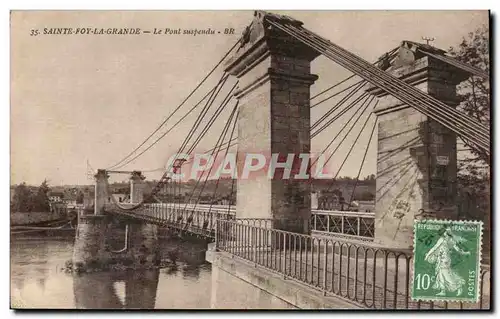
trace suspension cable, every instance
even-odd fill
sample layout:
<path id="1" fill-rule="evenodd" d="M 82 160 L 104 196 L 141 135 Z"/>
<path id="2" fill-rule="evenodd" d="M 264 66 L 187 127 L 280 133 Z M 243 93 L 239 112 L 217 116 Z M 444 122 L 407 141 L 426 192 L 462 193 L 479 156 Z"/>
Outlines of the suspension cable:
<path id="1" fill-rule="evenodd" d="M 209 120 L 202 131 L 198 136 L 194 143 L 192 144 L 190 148 L 187 152 L 187 154 L 191 154 L 192 152 L 207 133 L 209 128 L 213 125 L 215 121 L 220 115 L 224 109 L 229 103 L 230 102 L 232 97 L 232 93 L 237 86 L 237 82 L 228 93 L 219 107 Z M 206 154 L 215 149 L 215 148 L 211 149 L 203 154 Z M 191 161 L 187 160 L 182 164 L 190 163 L 189 162 Z"/>
<path id="2" fill-rule="evenodd" d="M 311 109 L 333 98 L 346 91 L 363 82 L 366 82 L 363 80 L 361 80 L 355 83 L 328 97 L 310 106 Z"/>
<path id="3" fill-rule="evenodd" d="M 229 104 L 232 99 L 233 95 L 232 95 L 238 84 L 239 83 L 235 83 L 222 102 L 220 106 L 217 110 L 212 116 L 201 132 L 188 150 L 186 154 L 191 154 L 198 145 L 203 138 L 207 133 L 210 128 L 211 128 L 215 121 L 222 112 L 226 106 L 228 104 Z"/>
<path id="4" fill-rule="evenodd" d="M 467 72 L 482 78 L 485 80 L 489 80 L 489 74 L 481 69 L 465 63 L 451 57 L 444 55 L 440 55 L 434 54 L 423 48 L 419 46 L 418 49 L 419 50 L 425 54 L 434 58 L 442 61 L 446 63 L 450 64 Z"/>
<path id="5" fill-rule="evenodd" d="M 400 80 L 377 68 L 373 68 L 368 62 L 337 46 L 328 41 L 323 39 L 318 36 L 313 34 L 312 36 L 319 39 L 324 42 L 329 43 L 326 49 L 327 53 L 331 51 L 337 55 L 326 55 L 335 61 L 339 54 L 343 57 L 347 56 L 347 60 L 351 63 L 351 68 L 353 63 L 359 67 L 358 71 L 363 75 L 363 71 L 371 73 L 372 77 L 377 77 L 387 84 L 390 85 L 397 85 L 402 84 L 402 91 L 406 94 L 410 94 L 414 99 L 408 102 L 415 102 L 415 97 L 424 101 L 431 109 L 426 108 L 421 110 L 425 115 L 425 110 L 429 113 L 434 112 L 438 120 L 450 119 L 446 112 L 440 108 L 446 109 L 448 108 L 450 112 L 456 115 L 454 119 L 456 122 L 461 120 L 462 124 L 466 123 L 467 121 L 476 125 L 476 130 L 480 130 L 484 128 L 481 124 L 474 121 L 455 109 L 429 96 Z M 396 89 L 396 93 L 391 93 L 399 98 L 405 98 L 404 93 L 402 96 Z M 463 127 L 460 132 L 463 134 L 471 133 L 463 130 Z M 340 52 L 335 51 L 332 47 L 337 48 Z M 470 127 L 466 124 L 465 128 L 470 129 Z M 488 142 L 489 138 L 485 138 L 486 142 Z M 377 86 L 382 87 L 379 82 Z M 441 105 L 437 108 L 435 104 Z M 455 127 L 455 131 L 460 130 Z M 449 129 L 453 130 L 453 126 Z M 312 33 L 308 31 L 310 35 Z"/>
<path id="6" fill-rule="evenodd" d="M 199 114 L 203 114 L 207 105 L 208 105 L 214 95 L 217 96 L 225 83 L 228 77 L 220 79 L 222 80 L 211 90 L 196 104 L 180 119 L 171 127 L 165 132 L 157 138 L 154 142 L 141 152 L 132 158 L 128 160 L 124 163 L 114 168 L 116 169 L 121 168 L 135 160 L 141 156 L 155 145 L 168 134 L 188 116 L 209 96 L 210 96 L 205 106 Z"/>
<path id="7" fill-rule="evenodd" d="M 350 92 L 345 96 L 328 111 L 314 123 L 311 126 L 311 130 L 315 129 L 319 124 L 325 120 L 333 113 L 339 108 L 353 96 L 361 90 L 363 83 L 358 83 L 358 86 L 356 87 Z"/>
<path id="8" fill-rule="evenodd" d="M 367 96 L 365 100 L 359 108 L 354 112 L 349 119 L 343 126 L 336 135 L 323 150 L 318 157 L 311 165 L 312 167 L 319 160 L 320 156 L 324 154 L 326 151 L 341 134 L 346 127 L 350 124 L 353 118 L 357 115 L 359 111 L 361 111 L 353 124 L 349 129 L 327 160 L 325 161 L 324 166 L 328 162 L 340 147 L 351 131 L 359 120 L 363 114 L 368 108 L 373 98 L 367 104 L 367 101 L 371 98 Z"/>
<path id="9" fill-rule="evenodd" d="M 220 147 L 220 143 L 224 140 L 234 116 L 237 108 L 238 106 L 238 102 L 237 102 L 234 107 L 232 113 L 231 111 L 230 117 L 226 123 L 215 145 Z M 209 170 L 204 182 L 202 188 L 199 193 L 198 198 L 193 209 L 192 210 L 192 215 L 198 203 L 200 197 L 204 189 L 211 172 L 213 168 L 213 164 Z M 200 182 L 203 175 L 204 174 L 202 174 L 195 185 L 188 200 L 185 205 L 183 210 L 185 211 L 187 208 L 188 203 L 190 202 Z M 211 155 L 212 157 L 214 152 L 213 151 Z"/>
<path id="10" fill-rule="evenodd" d="M 326 123 L 321 127 L 315 131 L 311 133 L 311 138 L 313 138 L 320 134 L 322 132 L 327 128 L 334 122 L 344 115 L 345 114 L 362 100 L 363 100 L 364 98 L 365 102 L 369 99 L 369 97 L 368 93 L 364 92 L 359 96 L 346 107 L 333 117 Z"/>
<path id="11" fill-rule="evenodd" d="M 220 79 L 224 79 L 216 94 L 213 94 L 207 102 L 201 112 L 199 116 L 198 116 L 179 149 L 179 153 L 183 152 L 183 151 L 198 128 L 208 111 L 210 109 L 218 95 L 218 94 L 223 87 L 229 77 L 224 73 Z"/>
<path id="12" fill-rule="evenodd" d="M 469 137 L 477 147 L 479 147 L 489 154 L 489 139 L 486 127 L 469 118 L 463 116 L 460 112 L 449 106 L 418 90 L 384 71 L 374 67 L 365 61 L 353 54 L 326 40 L 303 28 L 299 29 L 290 25 L 285 26 L 279 23 L 274 22 L 267 18 L 267 21 L 272 25 L 296 38 L 336 62 L 352 71 L 371 83 L 389 93 L 397 97 L 407 104 L 436 120 L 444 126 L 455 132 L 461 136 Z M 455 115 L 453 118 L 446 114 L 448 109 L 451 114 Z M 477 137 L 477 131 L 483 133 Z M 459 127 L 456 122 L 461 122 Z M 306 31 L 310 34 L 304 35 Z"/>
<path id="13" fill-rule="evenodd" d="M 215 99 L 227 80 L 228 76 L 224 73 L 221 78 L 221 84 L 219 88 L 210 98 L 207 102 L 205 106 L 199 114 L 194 126 L 191 129 L 189 133 L 186 137 L 179 150 L 177 154 L 180 154 L 184 149 L 187 144 L 205 116 Z M 155 195 L 166 181 L 168 177 L 171 167 L 169 167 L 157 183 L 153 188 L 148 198 L 148 200 L 155 197 Z M 132 207 L 125 207 L 121 205 L 117 201 L 113 201 L 114 203 L 119 209 L 129 211 L 134 210 L 142 206 L 145 201 L 143 200 L 142 202 Z M 171 164 L 173 167 L 175 160 Z"/>
<path id="14" fill-rule="evenodd" d="M 166 172 L 164 174 L 157 185 L 153 188 L 152 193 L 153 194 L 157 191 L 157 187 L 160 186 L 165 176 L 167 176 L 173 165 L 177 159 L 177 155 L 181 154 L 198 128 L 206 114 L 208 110 L 211 106 L 216 97 L 214 97 L 214 98 L 208 107 L 208 108 L 204 109 L 205 112 L 200 113 L 195 123 L 186 137 L 179 149 L 174 160 L 171 164 L 171 167 L 167 168 Z M 224 73 L 223 78 L 227 79 L 227 77 Z M 219 91 L 220 93 L 220 88 Z"/>
<path id="15" fill-rule="evenodd" d="M 180 105 L 175 108 L 173 112 L 164 120 L 162 122 L 144 141 L 131 152 L 125 156 L 122 160 L 107 168 L 107 170 L 111 169 L 125 161 L 129 157 L 133 154 L 139 149 L 157 132 L 163 127 L 170 118 L 174 115 L 203 84 L 212 74 L 223 62 L 240 42 L 241 39 L 235 43 L 219 61 L 209 72 L 195 88 L 191 92 L 181 103 Z"/>
<path id="16" fill-rule="evenodd" d="M 236 127 L 238 116 L 239 116 L 239 112 L 237 112 L 235 118 L 231 132 L 229 139 L 229 142 L 232 138 Z M 220 175 L 216 182 L 216 184 L 212 197 L 213 199 L 216 195 L 220 179 Z M 225 151 L 224 158 L 226 158 L 228 153 L 229 147 L 229 143 Z M 208 213 L 209 215 L 212 208 L 213 201 L 212 199 L 209 209 Z M 238 105 L 236 105 L 235 108 L 236 109 Z"/>
<path id="17" fill-rule="evenodd" d="M 333 89 L 343 83 L 344 83 L 349 80 L 356 76 L 356 74 L 352 74 L 352 75 L 339 82 L 320 92 L 312 97 L 311 96 L 311 100 L 312 100 L 321 95 Z M 385 59 L 390 59 L 398 48 L 397 47 L 391 50 L 392 51 L 387 52 L 373 63 L 375 65 Z M 313 107 L 315 106 L 311 106 L 311 108 Z"/>
<path id="18" fill-rule="evenodd" d="M 354 146 L 356 146 L 358 140 L 372 114 L 371 112 L 367 117 L 362 127 L 355 140 L 352 144 L 341 165 L 337 171 L 336 175 L 334 176 L 333 181 L 337 178 L 339 174 L 351 153 L 354 148 Z M 328 187 L 327 192 L 330 190 L 333 185 L 333 183 Z M 370 104 L 370 103 L 366 106 L 368 107 Z M 325 165 L 327 161 L 328 162 L 327 160 L 325 163 Z M 355 123 L 353 126 L 354 127 Z M 330 157 L 329 160 L 331 157 L 330 155 Z"/>
<path id="19" fill-rule="evenodd" d="M 354 74 L 337 83 L 317 94 L 310 99 L 311 100 L 325 93 L 341 84 L 354 77 L 356 75 Z M 387 53 L 372 64 L 376 64 L 385 59 L 390 59 L 392 54 L 399 48 L 395 48 Z M 326 117 L 335 111 L 335 109 L 330 110 L 328 115 L 326 114 L 322 116 L 320 120 L 318 120 L 311 126 L 311 130 L 321 123 L 323 118 Z M 237 145 L 237 136 L 229 141 L 224 143 L 223 145 L 230 144 L 230 146 Z M 339 94 L 334 94 L 334 96 L 329 97 L 311 106 L 312 108 L 338 95 Z M 360 83 L 360 81 L 337 93 L 341 93 L 347 90 Z M 211 149 L 206 152 L 207 153 L 213 150 Z M 315 136 L 311 136 L 312 139 Z"/>
<path id="20" fill-rule="evenodd" d="M 351 203 L 354 197 L 354 194 L 362 171 L 369 148 L 370 144 L 371 144 L 374 133 L 377 123 L 377 118 L 375 118 L 371 132 L 368 143 L 363 156 L 361 163 L 354 185 L 350 198 L 349 203 Z"/>
<path id="21" fill-rule="evenodd" d="M 457 115 L 465 120 L 478 125 L 478 129 L 482 129 L 487 133 L 489 132 L 487 128 L 480 123 L 469 118 L 457 110 L 430 96 L 389 74 L 377 68 L 373 67 L 370 63 L 335 44 L 328 40 L 323 38 L 312 32 L 303 28 L 299 29 L 292 26 L 288 27 L 300 35 L 295 34 L 285 31 L 310 46 L 319 51 L 314 45 L 321 47 L 323 44 L 325 52 L 321 52 L 331 59 L 339 63 L 338 59 L 343 58 L 350 63 L 346 65 L 351 67 L 356 66 L 361 68 L 359 76 L 364 77 L 368 76 L 361 71 L 365 71 L 378 78 L 386 81 L 390 85 L 400 85 L 404 93 L 412 95 L 421 99 L 429 106 L 434 107 L 435 111 L 445 116 L 448 114 L 443 110 L 447 109 L 452 113 L 456 113 Z M 377 84 L 378 87 L 382 87 L 379 83 L 373 82 L 373 84 Z M 436 104 L 440 106 L 444 109 L 436 108 Z M 404 96 L 394 95 L 401 99 Z M 337 55 L 329 55 L 325 53 L 333 53 Z M 308 40 L 310 43 L 306 43 Z M 412 100 L 411 102 L 416 102 Z"/>

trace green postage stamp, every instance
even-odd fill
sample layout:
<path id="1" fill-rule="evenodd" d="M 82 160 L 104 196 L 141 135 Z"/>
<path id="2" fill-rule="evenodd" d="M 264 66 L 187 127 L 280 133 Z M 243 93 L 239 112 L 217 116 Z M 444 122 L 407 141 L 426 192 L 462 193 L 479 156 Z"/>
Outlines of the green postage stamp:
<path id="1" fill-rule="evenodd" d="M 414 246 L 412 288 L 412 300 L 454 301 L 477 302 L 479 298 L 480 272 L 482 229 L 483 223 L 478 221 L 421 220 L 416 220 L 414 226 Z"/>

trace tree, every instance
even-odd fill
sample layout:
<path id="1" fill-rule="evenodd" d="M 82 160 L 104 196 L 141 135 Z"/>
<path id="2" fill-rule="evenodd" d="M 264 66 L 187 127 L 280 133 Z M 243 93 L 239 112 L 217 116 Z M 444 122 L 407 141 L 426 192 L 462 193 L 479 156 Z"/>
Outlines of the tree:
<path id="1" fill-rule="evenodd" d="M 84 200 L 84 193 L 81 191 L 79 191 L 76 198 L 76 203 L 79 204 L 83 204 Z"/>
<path id="2" fill-rule="evenodd" d="M 375 174 L 373 174 L 366 176 L 364 179 L 364 181 L 373 182 L 376 180 Z"/>
<path id="3" fill-rule="evenodd" d="M 355 198 L 355 199 L 363 201 L 371 201 L 375 199 L 375 195 L 372 192 L 368 191 L 363 191 L 361 194 L 357 195 L 356 193 Z"/>
<path id="4" fill-rule="evenodd" d="M 50 211 L 50 207 L 48 193 L 50 192 L 50 188 L 48 184 L 47 180 L 44 180 L 40 186 L 39 186 L 35 195 L 33 199 L 33 209 L 37 211 L 43 212 L 46 211 Z"/>
<path id="5" fill-rule="evenodd" d="M 345 203 L 345 198 L 344 198 L 341 190 L 339 189 L 335 189 L 331 192 L 334 194 L 338 197 L 339 203 Z"/>
<path id="6" fill-rule="evenodd" d="M 457 89 L 458 95 L 460 102 L 458 109 L 486 125 L 490 127 L 490 87 L 489 80 L 476 76 L 472 76 L 459 85 Z M 456 59 L 462 62 L 480 69 L 488 73 L 490 72 L 489 49 L 489 30 L 487 26 L 483 26 L 474 31 L 469 33 L 467 38 L 464 37 L 461 43 L 456 47 L 451 47 L 449 51 L 450 55 Z M 471 151 L 474 157 L 468 160 L 468 163 L 474 166 L 483 166 L 491 161 L 486 154 L 473 149 Z M 466 141 L 463 142 L 470 148 Z"/>
<path id="7" fill-rule="evenodd" d="M 457 178 L 457 185 L 459 197 L 459 209 L 463 218 L 475 218 L 488 217 L 490 213 L 490 167 L 489 169 L 490 158 L 477 150 L 471 149 L 465 159 L 459 159 L 458 167 L 459 171 Z M 489 80 L 474 76 L 472 76 L 458 86 L 457 92 L 461 102 L 458 109 L 486 125 L 490 127 L 490 112 L 491 108 L 490 99 L 490 85 Z M 487 26 L 483 26 L 472 32 L 469 33 L 458 46 L 450 48 L 449 53 L 456 59 L 462 62 L 481 69 L 489 73 L 490 69 L 489 52 L 489 30 Z M 470 148 L 470 146 L 464 141 L 465 145 Z"/>
<path id="8" fill-rule="evenodd" d="M 31 211 L 33 207 L 32 199 L 32 195 L 30 190 L 26 184 L 27 183 L 23 182 L 16 187 L 14 191 L 14 195 L 12 204 L 12 208 L 14 212 L 29 212 Z"/>

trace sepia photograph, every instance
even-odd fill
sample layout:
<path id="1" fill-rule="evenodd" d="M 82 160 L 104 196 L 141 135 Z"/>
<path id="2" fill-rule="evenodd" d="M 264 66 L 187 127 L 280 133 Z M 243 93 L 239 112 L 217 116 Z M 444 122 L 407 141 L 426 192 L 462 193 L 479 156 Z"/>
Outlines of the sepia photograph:
<path id="1" fill-rule="evenodd" d="M 105 10 L 10 10 L 10 308 L 17 311 L 28 309 L 147 310 L 375 310 L 492 311 L 491 150 L 491 12 L 487 10 L 350 10 L 218 10 Z"/>

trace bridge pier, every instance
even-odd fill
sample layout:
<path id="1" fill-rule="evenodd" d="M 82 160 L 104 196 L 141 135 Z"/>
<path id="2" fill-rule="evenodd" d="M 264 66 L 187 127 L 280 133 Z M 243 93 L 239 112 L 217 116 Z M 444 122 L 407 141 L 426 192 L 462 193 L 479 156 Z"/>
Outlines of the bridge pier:
<path id="1" fill-rule="evenodd" d="M 414 219 L 423 217 L 445 219 L 457 219 L 456 197 L 457 165 L 456 134 L 439 123 L 431 119 L 378 88 L 370 87 L 367 92 L 376 96 L 379 102 L 374 112 L 378 118 L 378 142 L 375 219 L 375 243 L 385 247 L 405 249 L 410 249 L 413 245 L 413 227 Z M 404 41 L 399 49 L 396 57 L 386 71 L 402 80 L 451 106 L 457 106 L 459 102 L 456 95 L 456 85 L 466 79 L 469 75 L 463 71 L 436 59 L 423 55 L 416 50 L 415 44 Z"/>
<path id="2" fill-rule="evenodd" d="M 107 242 L 113 237 L 112 230 L 108 225 L 110 221 L 111 216 L 104 215 L 108 196 L 107 183 L 108 176 L 105 170 L 99 170 L 95 176 L 96 180 L 95 191 L 95 206 L 94 215 L 80 215 L 75 238 L 73 257 L 72 261 L 75 268 L 87 269 L 92 268 L 108 261 L 110 257 L 125 258 L 134 262 L 132 266 L 141 267 L 146 267 L 159 264 L 160 260 L 158 241 L 158 226 L 140 221 L 127 221 L 128 225 L 128 234 L 127 238 L 128 242 L 124 243 L 126 250 L 113 253 L 107 249 Z M 131 202 L 135 204 L 142 202 L 144 197 L 143 193 L 144 189 L 144 177 L 140 172 L 134 171 L 131 176 L 130 181 L 131 188 L 130 195 Z"/>
<path id="3" fill-rule="evenodd" d="M 140 171 L 135 171 L 131 173 L 130 182 L 130 202 L 136 204 L 140 203 L 142 202 L 144 198 L 143 194 L 144 186 L 144 180 L 145 178 Z"/>
<path id="4" fill-rule="evenodd" d="M 101 215 L 84 215 L 79 217 L 78 225 L 75 238 L 72 262 L 75 269 L 84 269 L 89 267 L 91 268 L 99 265 L 107 259 L 108 255 L 105 244 L 108 222 L 107 216 Z"/>
<path id="5" fill-rule="evenodd" d="M 141 267 L 145 267 L 155 265 L 159 265 L 160 261 L 160 256 L 158 236 L 158 226 L 153 224 L 138 221 L 129 223 L 129 249 L 127 255 L 134 262 L 134 266 Z"/>
<path id="6" fill-rule="evenodd" d="M 129 223 L 129 236 L 130 244 L 128 253 L 130 257 L 138 267 L 155 265 L 159 264 L 160 260 L 158 238 L 158 226 L 153 224 L 138 221 Z M 140 171 L 135 171 L 131 173 L 130 182 L 130 197 L 131 203 L 136 204 L 141 203 L 144 198 L 144 182 L 145 178 Z"/>
<path id="7" fill-rule="evenodd" d="M 106 251 L 105 242 L 108 220 L 104 214 L 104 207 L 108 196 L 107 187 L 107 180 L 108 176 L 105 170 L 99 170 L 95 176 L 96 181 L 95 190 L 94 215 L 80 215 L 78 221 L 74 244 L 72 262 L 75 268 L 86 268 L 95 264 L 102 263 L 108 256 Z"/>
<path id="8" fill-rule="evenodd" d="M 256 11 L 253 23 L 244 36 L 247 40 L 240 49 L 227 63 L 226 71 L 239 79 L 239 88 L 235 95 L 239 101 L 238 136 L 238 171 L 240 175 L 242 168 L 251 164 L 246 162 L 248 154 L 255 153 L 266 156 L 267 161 L 272 154 L 276 155 L 280 164 L 285 162 L 289 154 L 295 154 L 294 163 L 287 163 L 287 166 L 297 168 L 300 163 L 298 155 L 310 152 L 310 87 L 318 77 L 310 73 L 310 62 L 320 54 L 295 39 L 276 29 L 271 27 L 265 19 L 266 12 Z M 311 214 L 311 185 L 305 180 L 294 179 L 293 170 L 290 179 L 283 179 L 279 172 L 271 178 L 262 171 L 248 176 L 241 176 L 237 179 L 237 218 L 271 218 L 273 228 L 300 233 L 309 233 L 309 222 Z M 284 169 L 277 168 L 277 173 Z M 299 20 L 295 24 L 302 24 Z"/>
<path id="9" fill-rule="evenodd" d="M 105 206 L 107 201 L 107 199 L 110 194 L 108 194 L 108 189 L 107 185 L 109 176 L 105 170 L 99 169 L 94 177 L 96 182 L 95 189 L 94 212 L 95 215 L 103 215 Z"/>

